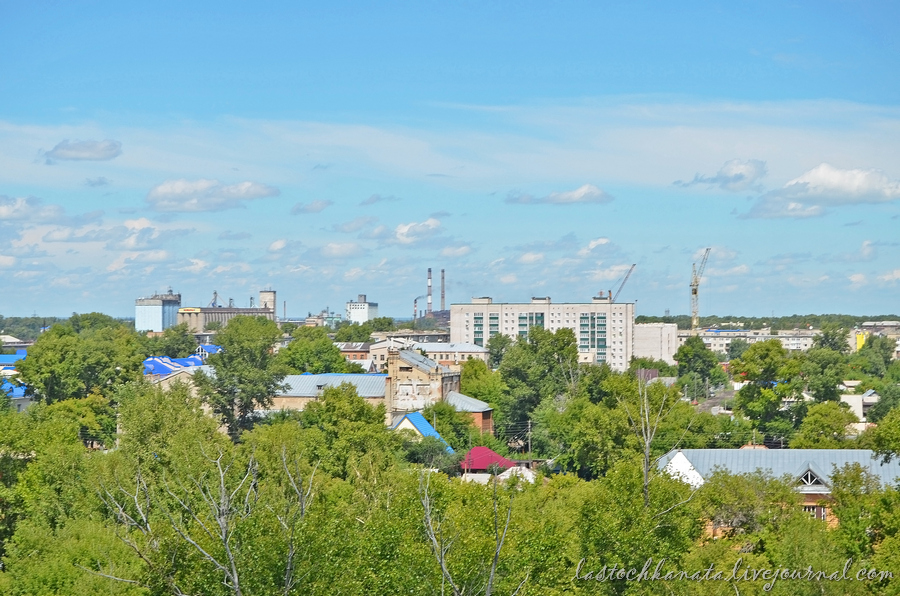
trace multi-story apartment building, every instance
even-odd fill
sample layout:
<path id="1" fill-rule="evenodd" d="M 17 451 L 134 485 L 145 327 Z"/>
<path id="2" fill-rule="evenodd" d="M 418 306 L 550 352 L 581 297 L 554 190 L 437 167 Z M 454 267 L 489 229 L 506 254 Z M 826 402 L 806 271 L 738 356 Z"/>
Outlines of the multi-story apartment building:
<path id="1" fill-rule="evenodd" d="M 732 329 L 704 329 L 697 331 L 678 331 L 678 344 L 682 346 L 689 337 L 696 335 L 700 337 L 708 348 L 715 352 L 728 353 L 731 342 L 736 339 L 740 339 L 750 344 L 773 339 L 779 340 L 786 349 L 792 351 L 806 351 L 812 347 L 816 336 L 820 334 L 820 330 L 802 329 L 772 331 L 769 327 L 756 330 Z"/>
<path id="2" fill-rule="evenodd" d="M 452 304 L 450 310 L 450 341 L 454 343 L 470 343 L 484 347 L 492 336 L 501 334 L 514 338 L 527 338 L 530 329 L 538 326 L 553 332 L 563 328 L 571 329 L 574 333 L 579 349 L 580 362 L 600 363 L 605 362 L 615 370 L 626 370 L 633 352 L 634 322 L 634 303 L 613 303 L 610 296 L 601 295 L 586 303 L 552 303 L 550 297 L 535 297 L 528 303 L 494 303 L 491 297 L 473 298 L 472 303 Z"/>

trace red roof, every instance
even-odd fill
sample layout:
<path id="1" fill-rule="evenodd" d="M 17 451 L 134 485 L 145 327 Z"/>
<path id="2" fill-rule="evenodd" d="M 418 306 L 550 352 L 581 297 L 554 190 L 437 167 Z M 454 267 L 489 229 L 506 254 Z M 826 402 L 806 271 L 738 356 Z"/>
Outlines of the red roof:
<path id="1" fill-rule="evenodd" d="M 464 472 L 470 471 L 475 472 L 482 471 L 486 471 L 495 463 L 501 470 L 516 466 L 514 462 L 498 454 L 487 447 L 479 446 L 471 449 L 466 455 L 460 465 Z"/>

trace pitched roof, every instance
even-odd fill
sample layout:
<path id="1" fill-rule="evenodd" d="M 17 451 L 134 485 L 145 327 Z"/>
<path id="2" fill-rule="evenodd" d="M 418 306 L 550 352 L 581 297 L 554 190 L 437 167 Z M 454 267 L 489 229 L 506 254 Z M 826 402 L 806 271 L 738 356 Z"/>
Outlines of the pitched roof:
<path id="1" fill-rule="evenodd" d="M 183 369 L 201 366 L 203 363 L 201 357 L 196 355 L 185 358 L 171 358 L 164 356 L 160 356 L 150 357 L 144 360 L 144 375 L 167 375 Z"/>
<path id="2" fill-rule="evenodd" d="M 10 366 L 15 365 L 16 362 L 25 358 L 25 354 L 18 354 L 18 353 L 14 355 L 0 354 L 0 366 Z"/>
<path id="3" fill-rule="evenodd" d="M 439 364 L 435 361 L 420 354 L 420 353 L 410 350 L 400 350 L 399 355 L 400 359 L 426 373 L 432 373 L 436 369 L 443 374 L 451 373 L 449 368 Z"/>
<path id="4" fill-rule="evenodd" d="M 334 344 L 339 350 L 344 351 L 369 351 L 372 344 L 368 342 L 334 342 Z"/>
<path id="5" fill-rule="evenodd" d="M 417 350 L 421 349 L 428 353 L 439 352 L 443 353 L 448 352 L 486 353 L 490 352 L 487 348 L 473 344 L 465 343 L 424 342 L 418 342 L 413 344 L 413 348 Z"/>
<path id="6" fill-rule="evenodd" d="M 516 465 L 514 462 L 500 455 L 486 447 L 479 446 L 471 449 L 466 455 L 460 465 L 464 471 L 474 471 L 487 470 L 495 463 L 499 469 L 506 469 Z"/>
<path id="7" fill-rule="evenodd" d="M 343 383 L 350 383 L 354 385 L 359 396 L 365 398 L 384 398 L 386 374 L 338 373 L 290 375 L 285 377 L 284 381 L 287 386 L 285 390 L 277 393 L 278 396 L 299 397 L 317 397 L 325 387 L 336 387 Z"/>
<path id="8" fill-rule="evenodd" d="M 838 469 L 848 464 L 858 463 L 867 471 L 877 477 L 884 484 L 893 484 L 900 475 L 900 461 L 895 459 L 884 465 L 871 450 L 853 449 L 685 449 L 670 451 L 659 460 L 659 467 L 664 468 L 681 452 L 704 481 L 719 467 L 733 474 L 753 473 L 757 470 L 769 471 L 775 477 L 786 475 L 799 479 L 807 471 L 812 471 L 823 483 L 827 483 L 835 465 Z"/>
<path id="9" fill-rule="evenodd" d="M 469 412 L 476 413 L 488 411 L 492 411 L 491 406 L 485 402 L 465 395 L 455 391 L 450 391 L 445 398 L 445 401 L 452 406 L 458 411 L 463 412 Z"/>
<path id="10" fill-rule="evenodd" d="M 0 393 L 4 393 L 11 399 L 16 399 L 25 397 L 25 392 L 26 388 L 23 386 L 15 386 L 7 380 L 3 379 L 0 383 Z"/>
<path id="11" fill-rule="evenodd" d="M 197 352 L 199 353 L 201 349 L 205 352 L 210 355 L 215 354 L 222 350 L 222 347 L 217 345 L 211 344 L 202 344 L 198 346 Z"/>
<path id="12" fill-rule="evenodd" d="M 435 437 L 445 444 L 447 452 L 452 454 L 455 451 L 451 447 L 425 418 L 420 412 L 412 412 L 404 415 L 392 426 L 392 430 L 398 428 L 404 420 L 409 421 L 419 434 L 423 437 Z"/>

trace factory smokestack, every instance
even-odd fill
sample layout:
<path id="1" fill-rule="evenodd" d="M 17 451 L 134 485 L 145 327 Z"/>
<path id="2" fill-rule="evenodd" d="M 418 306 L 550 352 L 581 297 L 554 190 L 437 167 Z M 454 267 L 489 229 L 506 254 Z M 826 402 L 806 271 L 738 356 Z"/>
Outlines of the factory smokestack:
<path id="1" fill-rule="evenodd" d="M 445 271 L 443 268 L 441 271 L 441 311 L 445 311 Z"/>
<path id="2" fill-rule="evenodd" d="M 426 316 L 430 318 L 432 315 L 432 269 L 428 267 L 427 276 L 427 297 Z"/>

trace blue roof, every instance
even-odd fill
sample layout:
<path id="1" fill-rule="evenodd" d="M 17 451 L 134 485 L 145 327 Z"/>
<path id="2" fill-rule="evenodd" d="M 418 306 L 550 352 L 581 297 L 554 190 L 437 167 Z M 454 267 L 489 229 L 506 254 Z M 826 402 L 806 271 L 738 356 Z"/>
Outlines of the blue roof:
<path id="1" fill-rule="evenodd" d="M 0 366 L 4 366 L 13 365 L 18 361 L 23 359 L 26 357 L 24 353 L 20 355 L 17 351 L 17 354 L 13 355 L 0 354 Z"/>
<path id="2" fill-rule="evenodd" d="M 447 452 L 452 454 L 454 451 L 428 421 L 418 412 L 413 412 L 404 415 L 391 429 L 395 429 L 401 424 L 404 419 L 408 420 L 423 437 L 435 437 L 445 444 Z"/>
<path id="3" fill-rule="evenodd" d="M 222 347 L 217 345 L 211 344 L 202 344 L 197 348 L 199 349 L 201 348 L 210 355 L 215 354 L 222 350 Z"/>
<path id="4" fill-rule="evenodd" d="M 24 398 L 26 388 L 23 386 L 15 386 L 8 381 L 4 379 L 0 385 L 0 392 L 7 394 L 11 399 Z"/>
<path id="5" fill-rule="evenodd" d="M 197 354 L 189 357 L 175 359 L 164 356 L 160 356 L 150 357 L 144 360 L 144 375 L 167 375 L 182 369 L 199 366 L 203 364 L 202 360 Z"/>

